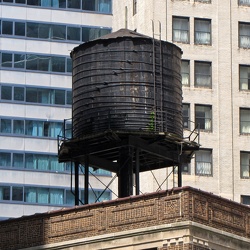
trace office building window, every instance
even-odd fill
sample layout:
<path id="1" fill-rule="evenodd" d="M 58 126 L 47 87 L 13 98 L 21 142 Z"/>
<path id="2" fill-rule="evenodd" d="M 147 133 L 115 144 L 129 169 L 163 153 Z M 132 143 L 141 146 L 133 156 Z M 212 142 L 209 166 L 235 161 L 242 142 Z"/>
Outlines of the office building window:
<path id="1" fill-rule="evenodd" d="M 239 3 L 237 4 L 244 6 L 250 6 L 250 0 L 239 0 Z"/>
<path id="2" fill-rule="evenodd" d="M 250 23 L 239 23 L 239 46 L 240 48 L 244 48 L 249 49 L 250 47 Z"/>
<path id="3" fill-rule="evenodd" d="M 250 134 L 250 109 L 240 108 L 240 134 Z"/>
<path id="4" fill-rule="evenodd" d="M 239 67 L 240 77 L 239 81 L 240 86 L 240 90 L 250 90 L 250 66 L 240 65 Z"/>
<path id="5" fill-rule="evenodd" d="M 62 56 L 40 55 L 42 54 L 22 54 L 18 52 L 19 53 L 0 52 L 1 58 L 1 67 L 6 68 L 13 68 L 22 70 L 39 71 L 45 72 L 64 73 L 68 74 L 71 72 L 72 68 L 71 66 L 72 60 L 69 58 Z"/>
<path id="6" fill-rule="evenodd" d="M 201 130 L 208 131 L 212 131 L 212 107 L 208 105 L 195 105 L 195 122 L 197 128 L 198 126 Z"/>
<path id="7" fill-rule="evenodd" d="M 5 152 L 0 152 L 0 166 L 3 167 L 10 167 L 11 165 L 11 153 Z"/>
<path id="8" fill-rule="evenodd" d="M 137 0 L 133 0 L 133 14 L 134 16 L 137 12 Z"/>
<path id="9" fill-rule="evenodd" d="M 212 87 L 212 69 L 211 62 L 204 62 L 196 61 L 195 64 L 195 87 L 199 87 L 210 88 Z"/>
<path id="10" fill-rule="evenodd" d="M 194 38 L 195 44 L 206 45 L 210 45 L 211 43 L 211 20 L 205 19 L 195 19 L 195 25 L 194 23 L 195 32 L 195 36 Z"/>
<path id="11" fill-rule="evenodd" d="M 250 152 L 240 152 L 240 170 L 241 178 L 250 178 Z"/>
<path id="12" fill-rule="evenodd" d="M 0 20 L 0 34 L 4 35 L 21 37 L 25 37 L 34 39 L 49 40 L 72 41 L 81 42 L 79 41 L 84 41 L 84 42 L 95 39 L 99 37 L 111 33 L 111 28 L 100 27 L 78 26 L 66 25 L 50 23 L 46 23 L 30 22 L 8 20 L 4 20 Z"/>
<path id="13" fill-rule="evenodd" d="M 112 12 L 112 0 L 81 0 L 83 1 L 77 0 L 14 0 L 3 0 L 3 2 L 7 2 L 10 4 L 16 4 L 27 5 L 36 6 L 44 8 L 66 9 L 68 8 L 72 10 L 80 10 L 80 9 L 89 11 L 93 11 L 102 13 L 111 14 Z"/>
<path id="14" fill-rule="evenodd" d="M 10 200 L 10 186 L 0 186 L 0 201 L 5 201 Z"/>
<path id="15" fill-rule="evenodd" d="M 182 84 L 184 86 L 190 86 L 190 62 L 187 60 L 182 60 L 181 63 L 181 68 Z"/>
<path id="16" fill-rule="evenodd" d="M 241 203 L 246 205 L 250 205 L 250 196 L 245 195 L 241 195 Z"/>
<path id="17" fill-rule="evenodd" d="M 19 186 L 13 185 L 5 186 L 1 185 L 0 188 L 0 202 L 8 201 L 12 200 L 10 201 L 21 203 L 31 203 L 51 205 L 61 206 L 64 205 L 74 205 L 74 196 L 71 191 L 63 188 L 56 188 L 58 187 L 52 188 L 48 187 L 28 186 Z M 89 202 L 92 203 L 98 201 L 111 200 L 111 194 L 109 191 L 99 190 L 89 190 Z M 84 202 L 84 190 L 81 189 L 80 192 L 81 196 L 80 199 Z"/>
<path id="18" fill-rule="evenodd" d="M 183 106 L 182 112 L 183 110 L 183 126 L 184 128 L 188 128 L 189 130 L 190 126 L 190 104 L 183 104 L 182 108 Z"/>
<path id="19" fill-rule="evenodd" d="M 67 105 L 67 106 L 72 104 L 72 90 L 54 89 L 41 88 L 33 87 L 20 86 L 12 85 L 0 85 L 1 91 L 1 93 L 0 100 L 5 101 L 17 102 L 38 103 L 44 105 L 48 104 L 51 105 L 63 105 L 61 106 Z"/>
<path id="20" fill-rule="evenodd" d="M 172 33 L 173 39 L 172 37 L 173 42 L 189 43 L 189 18 L 181 17 L 173 17 L 173 29 Z"/>
<path id="21" fill-rule="evenodd" d="M 202 150 L 204 149 L 197 151 L 195 154 L 195 171 L 196 175 L 211 176 L 212 174 L 212 150 Z"/>

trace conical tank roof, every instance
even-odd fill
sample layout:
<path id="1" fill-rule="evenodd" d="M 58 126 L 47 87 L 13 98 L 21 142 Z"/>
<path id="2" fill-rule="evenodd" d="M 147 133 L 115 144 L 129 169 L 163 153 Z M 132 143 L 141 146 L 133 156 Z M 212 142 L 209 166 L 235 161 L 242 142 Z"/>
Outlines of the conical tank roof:
<path id="1" fill-rule="evenodd" d="M 117 31 L 103 36 L 97 39 L 94 40 L 105 39 L 109 39 L 125 37 L 143 38 L 150 38 L 151 40 L 151 37 L 143 35 L 143 34 L 136 32 L 132 30 L 126 29 L 121 29 Z"/>
<path id="2" fill-rule="evenodd" d="M 152 37 L 147 36 L 129 29 L 121 29 L 117 31 L 116 31 L 93 40 L 86 42 L 82 44 L 81 44 L 73 49 L 71 53 L 74 52 L 75 52 L 82 48 L 85 48 L 92 45 L 93 44 L 107 40 L 111 39 L 128 38 L 135 38 L 148 39 L 152 39 Z"/>

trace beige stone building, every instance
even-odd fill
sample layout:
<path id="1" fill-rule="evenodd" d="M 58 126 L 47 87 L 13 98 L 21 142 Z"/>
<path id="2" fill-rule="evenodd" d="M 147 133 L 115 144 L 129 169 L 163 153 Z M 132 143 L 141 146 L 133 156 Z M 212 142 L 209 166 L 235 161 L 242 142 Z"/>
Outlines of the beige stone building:
<path id="1" fill-rule="evenodd" d="M 244 0 L 156 0 L 114 0 L 113 5 L 113 32 L 123 27 L 160 39 L 175 43 L 183 50 L 182 65 L 183 103 L 184 127 L 192 131 L 196 125 L 200 125 L 200 139 L 201 149 L 188 166 L 183 166 L 183 185 L 188 185 L 202 189 L 245 204 L 250 204 L 250 183 L 249 179 L 250 151 L 250 31 L 250 0 Z M 171 174 L 166 184 L 166 189 L 177 185 Z M 170 168 L 155 174 L 163 178 L 172 172 Z M 150 188 L 155 185 L 147 184 Z"/>

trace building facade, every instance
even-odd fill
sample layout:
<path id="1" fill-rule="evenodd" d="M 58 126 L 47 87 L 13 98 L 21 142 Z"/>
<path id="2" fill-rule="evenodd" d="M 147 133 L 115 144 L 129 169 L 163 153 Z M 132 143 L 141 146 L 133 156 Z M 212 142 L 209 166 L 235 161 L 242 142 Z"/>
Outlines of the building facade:
<path id="1" fill-rule="evenodd" d="M 0 249 L 10 250 L 15 249 L 37 250 L 42 249 L 65 249 L 69 250 L 92 249 L 112 250 L 110 249 L 135 250 L 185 250 L 189 249 L 206 250 L 246 250 L 250 248 L 250 225 L 249 207 L 190 187 L 175 189 L 119 199 L 110 201 L 87 205 L 40 214 L 20 218 L 16 218 L 0 222 Z"/>
<path id="2" fill-rule="evenodd" d="M 74 187 L 74 181 L 71 180 L 71 164 L 58 163 L 57 154 L 58 145 L 57 138 L 65 126 L 70 129 L 70 121 L 64 123 L 64 119 L 71 118 L 71 83 L 72 85 L 70 51 L 79 44 L 111 32 L 112 22 L 112 0 L 85 0 L 81 1 L 61 0 L 0 0 L 0 140 L 0 219 L 15 217 L 42 212 L 61 207 L 74 205 L 74 196 L 71 191 L 71 181 Z M 90 202 L 95 202 L 104 189 L 112 176 L 107 171 L 97 170 L 90 178 Z M 110 199 L 110 192 L 105 192 L 100 200 Z M 80 178 L 81 199 L 83 199 L 83 178 Z"/>
<path id="3" fill-rule="evenodd" d="M 200 129 L 200 141 L 201 147 L 189 165 L 183 166 L 183 185 L 188 185 L 202 189 L 245 204 L 250 204 L 250 146 L 249 142 L 250 136 L 250 101 L 249 97 L 250 83 L 250 0 L 159 0 L 155 1 L 151 0 L 144 1 L 136 0 L 120 0 L 113 3 L 113 30 L 115 31 L 121 28 L 126 28 L 160 39 L 175 43 L 183 50 L 182 63 L 183 105 L 184 128 L 189 130 Z M 157 174 L 165 177 L 170 175 L 166 184 L 166 189 L 172 186 L 176 186 L 174 171 L 170 168 Z"/>

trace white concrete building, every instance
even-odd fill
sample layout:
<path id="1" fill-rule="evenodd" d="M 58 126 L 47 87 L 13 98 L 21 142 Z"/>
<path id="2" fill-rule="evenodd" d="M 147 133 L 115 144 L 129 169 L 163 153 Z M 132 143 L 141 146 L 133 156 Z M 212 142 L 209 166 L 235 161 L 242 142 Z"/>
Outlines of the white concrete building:
<path id="1" fill-rule="evenodd" d="M 57 136 L 63 128 L 63 120 L 71 117 L 71 66 L 70 51 L 81 43 L 111 32 L 112 22 L 112 0 L 0 0 L 0 96 L 0 219 L 37 213 L 74 205 L 74 197 L 70 190 L 70 165 L 57 163 Z M 90 193 L 90 202 L 94 201 L 105 187 L 95 177 L 91 176 L 91 187 L 97 194 Z M 111 177 L 109 173 L 101 171 L 95 173 L 106 185 Z M 106 192 L 100 199 L 110 199 L 110 192 Z M 83 195 L 83 178 L 80 178 L 80 188 Z"/>
<path id="2" fill-rule="evenodd" d="M 189 166 L 183 166 L 183 186 L 188 185 L 208 191 L 239 202 L 250 204 L 250 85 L 250 0 L 244 0 L 129 0 L 118 0 L 113 2 L 113 31 L 123 28 L 127 28 L 149 36 L 153 36 L 157 39 L 167 40 L 176 44 L 183 50 L 182 66 L 183 100 L 184 126 L 192 131 L 199 122 L 200 125 L 200 138 L 201 150 L 196 155 Z M 178 185 L 170 177 L 165 188 Z M 173 169 L 168 169 L 157 174 L 166 177 Z"/>

